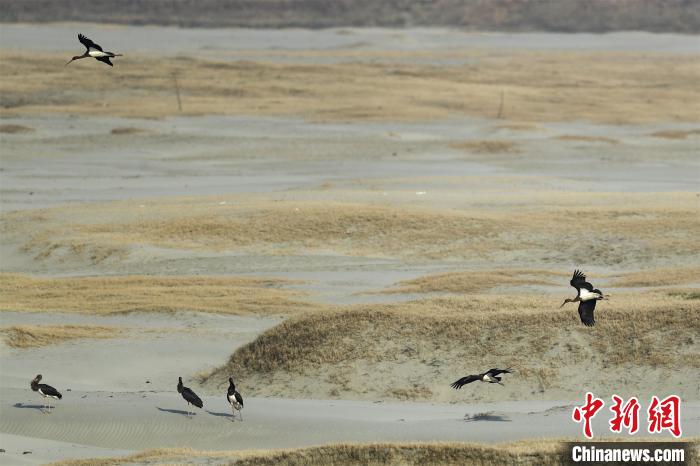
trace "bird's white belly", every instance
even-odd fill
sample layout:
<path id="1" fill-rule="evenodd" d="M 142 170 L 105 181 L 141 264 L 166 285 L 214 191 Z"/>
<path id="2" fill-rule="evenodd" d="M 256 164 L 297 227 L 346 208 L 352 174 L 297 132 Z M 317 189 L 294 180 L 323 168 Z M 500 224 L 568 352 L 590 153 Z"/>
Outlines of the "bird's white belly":
<path id="1" fill-rule="evenodd" d="M 488 382 L 492 381 L 491 380 L 490 376 L 489 375 L 485 375 L 483 378 L 483 381 Z"/>
<path id="2" fill-rule="evenodd" d="M 102 51 L 92 50 L 88 53 L 89 56 L 97 58 L 100 57 L 105 57 L 110 56 L 110 55 Z"/>
<path id="3" fill-rule="evenodd" d="M 580 296 L 581 301 L 586 301 L 588 300 L 600 298 L 600 295 L 597 294 L 584 289 L 581 289 Z"/>
<path id="4" fill-rule="evenodd" d="M 38 391 L 41 396 L 46 398 L 49 397 L 55 399 L 59 399 L 56 396 L 48 395 L 44 393 L 40 388 Z"/>

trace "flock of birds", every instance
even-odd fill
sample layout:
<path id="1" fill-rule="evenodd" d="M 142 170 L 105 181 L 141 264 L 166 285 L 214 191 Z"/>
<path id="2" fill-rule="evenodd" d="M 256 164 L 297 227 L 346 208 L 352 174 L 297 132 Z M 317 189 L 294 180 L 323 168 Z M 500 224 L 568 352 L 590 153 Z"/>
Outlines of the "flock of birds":
<path id="1" fill-rule="evenodd" d="M 595 324 L 594 311 L 596 306 L 596 302 L 607 298 L 599 289 L 595 289 L 592 284 L 587 281 L 584 273 L 579 270 L 575 270 L 569 284 L 577 290 L 577 297 L 565 299 L 560 307 L 573 302 L 578 302 L 578 312 L 582 323 L 590 327 Z M 502 385 L 502 374 L 509 374 L 513 372 L 512 368 L 503 369 L 493 368 L 485 372 L 464 376 L 451 384 L 452 388 L 459 389 L 463 386 L 476 381 Z M 69 65 L 72 61 L 90 57 L 112 66 L 110 59 L 123 55 L 104 51 L 100 46 L 82 34 L 78 34 L 78 40 L 87 48 L 83 55 L 73 57 L 65 66 Z M 233 379 L 229 377 L 229 386 L 227 392 L 226 399 L 232 410 L 233 420 L 237 411 L 242 422 L 243 398 L 236 389 Z M 203 400 L 191 389 L 183 385 L 182 378 L 178 377 L 177 390 L 186 402 L 188 407 L 187 416 L 191 418 L 190 405 L 203 409 Z M 31 381 L 31 389 L 41 395 L 44 401 L 48 398 L 59 400 L 63 397 L 56 389 L 46 384 L 38 383 L 42 380 L 42 375 L 38 375 Z M 45 402 L 41 409 L 47 408 L 50 413 L 51 406 Z"/>
<path id="2" fill-rule="evenodd" d="M 47 384 L 38 383 L 43 379 L 40 373 L 31 381 L 30 386 L 33 391 L 38 393 L 42 398 L 42 412 L 50 413 L 52 407 L 48 399 L 58 400 L 62 399 L 62 394 L 55 388 Z M 233 378 L 229 378 L 229 386 L 227 390 L 226 399 L 230 406 L 232 411 L 232 421 L 235 421 L 237 412 L 240 419 L 243 422 L 242 411 L 244 404 L 241 394 L 237 390 Z M 190 412 L 190 405 L 203 409 L 203 400 L 191 389 L 183 385 L 182 377 L 178 377 L 177 391 L 187 403 L 187 417 L 191 417 L 195 412 Z"/>
<path id="3" fill-rule="evenodd" d="M 567 298 L 560 307 L 571 302 L 579 302 L 578 311 L 582 323 L 589 327 L 595 325 L 594 310 L 598 300 L 608 299 L 600 290 L 596 289 L 587 281 L 584 273 L 576 269 L 569 284 L 577 290 L 576 298 Z M 464 376 L 451 384 L 452 389 L 460 389 L 465 385 L 477 381 L 488 383 L 503 385 L 502 374 L 514 373 L 512 368 L 503 369 L 493 368 L 485 372 Z M 45 402 L 47 398 L 59 400 L 63 397 L 53 386 L 39 383 L 43 376 L 39 374 L 32 380 L 30 385 L 32 390 L 39 393 L 43 400 L 42 411 L 46 408 L 48 413 L 52 407 Z M 237 411 L 242 422 L 243 398 L 236 388 L 233 378 L 229 378 L 229 386 L 227 390 L 226 399 L 232 410 L 232 420 L 235 420 Z M 182 378 L 178 377 L 177 390 L 186 402 L 188 407 L 187 416 L 191 417 L 194 413 L 190 411 L 190 405 L 203 409 L 203 400 L 191 389 L 183 385 Z"/>

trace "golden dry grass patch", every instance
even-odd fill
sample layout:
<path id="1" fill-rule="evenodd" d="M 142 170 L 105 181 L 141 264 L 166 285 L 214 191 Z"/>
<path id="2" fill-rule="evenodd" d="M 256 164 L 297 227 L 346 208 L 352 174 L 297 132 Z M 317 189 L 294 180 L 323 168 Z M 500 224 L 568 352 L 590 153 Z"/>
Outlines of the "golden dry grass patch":
<path id="1" fill-rule="evenodd" d="M 299 376 L 316 380 L 317 389 L 325 387 L 361 397 L 433 399 L 440 394 L 452 399 L 445 382 L 466 369 L 465 360 L 473 368 L 492 366 L 496 363 L 518 368 L 519 386 L 542 391 L 552 387 L 566 387 L 568 375 L 565 370 L 571 364 L 600 364 L 608 370 L 623 370 L 629 366 L 655 368 L 672 371 L 689 366 L 700 367 L 700 302 L 662 293 L 634 294 L 619 293 L 596 309 L 597 325 L 592 329 L 581 325 L 575 305 L 559 308 L 563 298 L 537 295 L 454 295 L 395 304 L 356 305 L 295 316 L 266 331 L 234 353 L 227 364 L 202 377 L 202 382 L 216 388 L 225 383 L 230 374 L 236 374 L 250 395 L 309 396 L 302 387 L 289 382 Z M 398 370 L 405 364 L 412 378 L 426 382 L 412 387 L 406 385 L 405 374 Z M 603 390 L 610 381 L 593 379 L 592 384 Z M 390 392 L 391 387 L 405 387 L 402 393 Z M 375 374 L 383 366 L 380 384 Z"/>
<path id="2" fill-rule="evenodd" d="M 690 136 L 700 135 L 700 129 L 694 129 L 692 130 L 670 130 L 658 131 L 651 134 L 651 136 L 659 138 L 668 139 L 685 139 Z"/>
<path id="3" fill-rule="evenodd" d="M 243 61 L 218 61 L 181 57 L 176 59 L 133 55 L 119 63 L 119 73 L 101 73 L 82 85 L 79 93 L 74 91 L 75 77 L 83 63 L 72 67 L 56 67 L 52 55 L 43 53 L 29 55 L 3 49 L 0 53 L 0 67 L 6 71 L 0 78 L 0 92 L 3 96 L 0 114 L 33 114 L 51 112 L 158 118 L 179 113 L 171 76 L 177 72 L 184 114 L 292 115 L 320 121 L 425 120 L 462 115 L 492 118 L 499 114 L 500 96 L 505 95 L 502 116 L 516 122 L 567 121 L 578 119 L 610 123 L 628 123 L 658 121 L 698 121 L 699 117 L 693 102 L 698 100 L 697 78 L 700 60 L 694 55 L 650 54 L 615 52 L 518 52 L 488 53 L 465 50 L 464 56 L 474 62 L 467 65 L 441 65 L 398 63 L 390 61 L 308 64 L 268 62 L 264 53 Z M 103 89 L 112 89 L 106 97 Z"/>
<path id="4" fill-rule="evenodd" d="M 123 261 L 136 249 L 152 247 L 184 251 L 226 251 L 273 255 L 329 253 L 356 256 L 413 259 L 475 258 L 488 259 L 506 254 L 527 254 L 535 260 L 546 257 L 580 263 L 595 255 L 597 263 L 621 268 L 660 258 L 687 258 L 700 255 L 700 222 L 694 193 L 645 194 L 629 193 L 559 193 L 553 197 L 547 193 L 524 193 L 510 197 L 468 198 L 463 206 L 459 203 L 444 207 L 414 206 L 404 200 L 363 201 L 337 200 L 332 192 L 317 191 L 303 199 L 279 201 L 263 198 L 235 199 L 223 206 L 206 198 L 184 198 L 149 202 L 145 209 L 135 202 L 118 202 L 3 214 L 0 226 L 7 239 L 16 238 L 22 250 L 39 261 L 80 261 L 95 265 Z M 584 217 L 587 221 L 572 229 L 572 220 Z"/>
<path id="5" fill-rule="evenodd" d="M 567 282 L 560 278 L 567 274 L 554 271 L 522 269 L 504 269 L 500 270 L 489 270 L 454 272 L 430 275 L 400 282 L 396 287 L 381 291 L 384 293 L 390 294 L 399 293 L 427 293 L 438 292 L 461 293 L 483 293 L 500 286 L 537 285 L 555 285 Z M 552 277 L 558 277 L 560 281 L 555 281 Z"/>
<path id="6" fill-rule="evenodd" d="M 326 465 L 331 464 L 338 466 L 363 464 L 370 465 L 459 465 L 466 464 L 493 465 L 517 462 L 519 464 L 557 464 L 562 447 L 561 440 L 541 440 L 537 439 L 493 445 L 473 443 L 442 442 L 372 443 L 361 444 L 339 443 L 319 446 L 289 449 L 226 451 L 199 451 L 187 448 L 153 449 L 122 457 L 80 459 L 59 461 L 50 465 L 55 466 L 115 466 L 138 463 L 162 465 L 190 464 L 191 458 L 218 460 L 231 460 L 230 464 L 250 466 L 276 465 L 281 464 L 304 466 Z"/>
<path id="7" fill-rule="evenodd" d="M 122 333 L 124 329 L 116 327 L 83 325 L 19 325 L 13 326 L 0 327 L 0 331 L 6 344 L 11 347 L 22 349 L 48 346 L 62 343 L 73 340 L 92 339 L 106 339 L 119 337 Z"/>
<path id="8" fill-rule="evenodd" d="M 366 465 L 468 465 L 491 466 L 506 464 L 531 465 L 559 465 L 571 453 L 565 449 L 565 442 L 580 441 L 580 439 L 554 438 L 543 438 L 493 444 L 466 442 L 426 442 L 338 443 L 308 447 L 287 449 L 223 451 L 200 451 L 187 448 L 168 448 L 147 450 L 134 454 L 120 457 L 65 460 L 50 464 L 53 466 L 115 466 L 140 463 L 160 466 L 182 464 L 191 464 L 191 459 L 222 461 L 229 460 L 237 466 L 268 466 L 281 464 L 299 466 L 323 466 L 331 464 L 335 466 Z M 692 449 L 688 464 L 697 464 L 698 438 L 684 438 L 683 442 L 689 442 Z M 606 441 L 649 442 L 652 438 L 636 438 L 632 440 L 626 439 L 606 439 Z"/>
<path id="9" fill-rule="evenodd" d="M 618 140 L 610 137 L 597 136 L 571 135 L 567 134 L 565 135 L 561 135 L 556 137 L 555 139 L 567 141 L 584 142 L 601 142 L 611 144 L 618 144 L 619 142 Z"/>
<path id="10" fill-rule="evenodd" d="M 518 144 L 512 141 L 500 140 L 469 140 L 467 141 L 457 142 L 450 144 L 450 147 L 470 153 L 485 154 L 512 154 L 519 153 Z"/>
<path id="11" fill-rule="evenodd" d="M 149 132 L 146 130 L 141 128 L 131 127 L 115 127 L 109 132 L 113 135 L 129 135 L 143 133 Z"/>
<path id="12" fill-rule="evenodd" d="M 91 314 L 106 314 L 130 312 L 167 312 L 190 311 L 240 315 L 249 314 L 273 315 L 294 313 L 317 309 L 318 305 L 306 299 L 305 293 L 282 287 L 296 282 L 269 278 L 221 277 L 196 276 L 190 277 L 162 277 L 140 276 L 42 278 L 6 273 L 0 275 L 0 311 L 30 311 L 65 312 Z"/>
<path id="13" fill-rule="evenodd" d="M 635 272 L 625 273 L 610 284 L 615 287 L 656 287 L 678 285 L 684 285 L 694 283 L 700 283 L 700 267 L 671 267 L 667 268 L 658 268 Z"/>
<path id="14" fill-rule="evenodd" d="M 14 124 L 0 124 L 0 134 L 15 134 L 30 133 L 35 131 L 35 129 L 30 127 Z"/>

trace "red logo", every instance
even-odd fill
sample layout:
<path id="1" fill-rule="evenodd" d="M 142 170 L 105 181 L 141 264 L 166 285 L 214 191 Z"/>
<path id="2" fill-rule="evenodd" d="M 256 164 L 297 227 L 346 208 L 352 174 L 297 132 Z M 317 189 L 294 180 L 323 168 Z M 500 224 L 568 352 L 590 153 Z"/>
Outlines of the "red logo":
<path id="1" fill-rule="evenodd" d="M 586 404 L 582 407 L 575 407 L 572 415 L 574 422 L 580 423 L 583 419 L 584 425 L 584 435 L 589 439 L 593 437 L 591 426 L 591 420 L 604 405 L 603 400 L 595 397 L 591 392 L 587 392 L 586 397 Z"/>
<path id="2" fill-rule="evenodd" d="M 623 406 L 623 399 L 616 395 L 612 396 L 614 404 L 610 409 L 615 415 L 609 422 L 611 432 L 618 433 L 622 432 L 622 427 L 628 429 L 629 434 L 635 434 L 639 428 L 639 412 L 640 406 L 636 397 L 630 398 L 628 402 Z"/>
<path id="3" fill-rule="evenodd" d="M 665 429 L 677 438 L 681 437 L 682 433 L 680 422 L 680 411 L 681 399 L 676 395 L 671 395 L 661 400 L 656 396 L 652 397 L 647 411 L 648 429 L 649 434 L 662 433 Z M 617 395 L 612 395 L 613 404 L 610 409 L 614 416 L 609 421 L 610 432 L 621 433 L 625 428 L 631 436 L 639 431 L 639 414 L 641 406 L 637 398 L 632 396 L 625 404 L 623 399 Z M 584 406 L 575 406 L 572 413 L 573 420 L 578 423 L 583 423 L 583 433 L 587 439 L 593 438 L 591 421 L 605 404 L 603 400 L 596 397 L 591 392 L 587 392 Z"/>
<path id="4" fill-rule="evenodd" d="M 680 417 L 680 398 L 674 394 L 660 401 L 656 396 L 652 397 L 651 403 L 648 409 L 648 420 L 649 424 L 648 429 L 648 433 L 659 433 L 665 430 L 671 432 L 674 437 L 678 438 L 681 436 Z"/>

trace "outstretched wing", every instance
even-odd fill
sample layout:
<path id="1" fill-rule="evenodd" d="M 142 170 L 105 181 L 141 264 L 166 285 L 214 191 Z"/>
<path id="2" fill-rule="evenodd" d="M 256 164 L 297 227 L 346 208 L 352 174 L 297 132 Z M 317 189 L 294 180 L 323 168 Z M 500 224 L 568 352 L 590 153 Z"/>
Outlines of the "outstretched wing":
<path id="1" fill-rule="evenodd" d="M 112 62 L 110 61 L 110 57 L 96 57 L 96 60 L 100 61 L 109 65 L 109 66 L 113 66 Z"/>
<path id="2" fill-rule="evenodd" d="M 512 373 L 512 369 L 511 368 L 503 369 L 493 368 L 486 372 L 486 374 L 487 374 L 494 377 L 500 374 L 505 373 Z"/>
<path id="3" fill-rule="evenodd" d="M 578 270 L 575 270 L 572 278 L 570 281 L 571 286 L 578 290 L 581 288 L 583 288 L 589 291 L 593 291 L 593 286 L 586 281 L 586 277 L 584 273 Z"/>
<path id="4" fill-rule="evenodd" d="M 91 48 L 99 51 L 103 51 L 101 47 L 85 36 L 79 33 L 78 37 L 79 41 L 88 49 L 88 52 Z"/>
<path id="5" fill-rule="evenodd" d="M 477 380 L 481 380 L 479 375 L 469 375 L 464 377 L 463 377 L 451 384 L 451 387 L 455 389 L 460 389 L 462 386 L 470 383 Z"/>
<path id="6" fill-rule="evenodd" d="M 578 309 L 579 314 L 581 320 L 583 324 L 590 327 L 594 326 L 595 322 L 594 315 L 594 311 L 596 304 L 596 300 L 591 298 L 591 300 L 580 302 Z"/>

